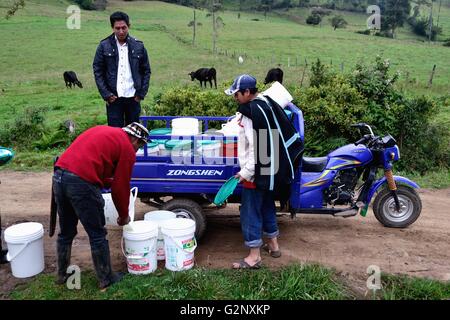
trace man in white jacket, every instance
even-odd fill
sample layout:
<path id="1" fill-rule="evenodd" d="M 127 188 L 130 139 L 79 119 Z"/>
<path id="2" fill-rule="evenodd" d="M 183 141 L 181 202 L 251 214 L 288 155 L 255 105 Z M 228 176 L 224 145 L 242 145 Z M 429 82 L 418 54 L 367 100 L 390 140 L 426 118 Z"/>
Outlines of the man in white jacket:
<path id="1" fill-rule="evenodd" d="M 233 95 L 239 106 L 239 127 L 238 151 L 240 170 L 236 176 L 243 185 L 241 199 L 240 222 L 245 244 L 250 250 L 249 255 L 238 262 L 233 263 L 233 268 L 238 269 L 257 269 L 261 267 L 261 256 L 260 249 L 261 247 L 273 257 L 277 258 L 281 256 L 277 239 L 279 232 L 276 219 L 276 213 L 273 190 L 263 188 L 259 188 L 255 182 L 255 167 L 259 158 L 256 155 L 255 145 L 261 148 L 261 144 L 258 141 L 259 134 L 253 131 L 252 113 L 256 113 L 260 112 L 257 104 L 265 104 L 264 97 L 259 95 L 256 85 L 256 79 L 249 75 L 244 74 L 237 77 L 231 87 L 224 92 L 228 95 Z M 263 243 L 263 235 L 268 239 L 266 244 Z"/>

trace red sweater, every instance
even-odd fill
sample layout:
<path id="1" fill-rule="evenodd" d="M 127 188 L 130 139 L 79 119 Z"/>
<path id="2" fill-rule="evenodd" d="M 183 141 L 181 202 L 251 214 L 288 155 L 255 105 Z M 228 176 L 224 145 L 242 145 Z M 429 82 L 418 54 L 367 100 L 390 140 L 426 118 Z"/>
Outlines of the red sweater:
<path id="1" fill-rule="evenodd" d="M 136 160 L 136 154 L 127 134 L 121 128 L 117 128 L 106 126 L 97 126 L 87 130 L 78 137 L 61 156 L 55 165 L 61 168 L 65 169 L 77 175 L 82 179 L 88 182 L 103 188 L 112 188 L 112 198 L 119 215 L 123 218 L 128 217 L 128 211 L 130 192 L 130 183 L 133 167 Z"/>

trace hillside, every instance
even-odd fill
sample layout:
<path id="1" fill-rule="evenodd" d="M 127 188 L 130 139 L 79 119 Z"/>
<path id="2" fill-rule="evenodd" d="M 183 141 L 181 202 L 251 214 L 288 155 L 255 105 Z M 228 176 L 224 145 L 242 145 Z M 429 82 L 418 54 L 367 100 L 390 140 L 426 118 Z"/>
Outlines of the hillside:
<path id="1" fill-rule="evenodd" d="M 366 36 L 353 32 L 364 19 L 356 14 L 350 20 L 353 24 L 347 29 L 333 30 L 331 26 L 324 24 L 320 28 L 299 24 L 276 14 L 271 14 L 266 19 L 262 13 L 241 13 L 240 19 L 235 11 L 218 12 L 225 25 L 218 32 L 218 55 L 212 55 L 211 19 L 206 10 L 197 10 L 198 27 L 196 45 L 192 46 L 192 29 L 186 25 L 193 19 L 193 9 L 172 4 L 154 1 L 110 1 L 106 11 L 81 11 L 81 30 L 69 30 L 66 26 L 66 8 L 72 3 L 61 0 L 31 0 L 9 20 L 3 18 L 7 5 L 14 1 L 2 1 L 0 9 L 0 27 L 9 37 L 4 43 L 0 65 L 0 123 L 11 120 L 27 106 L 41 106 L 49 109 L 49 121 L 58 122 L 69 114 L 76 119 L 90 117 L 101 123 L 104 119 L 104 104 L 97 92 L 92 76 L 92 61 L 98 42 L 111 33 L 108 17 L 111 12 L 117 10 L 127 11 L 131 18 L 131 34 L 144 41 L 150 55 L 152 67 L 152 76 L 149 96 L 144 102 L 144 111 L 149 112 L 156 96 L 170 86 L 179 85 L 199 85 L 190 81 L 188 73 L 200 67 L 213 66 L 218 70 L 218 84 L 229 83 L 236 74 L 246 72 L 254 74 L 259 80 L 263 79 L 268 68 L 279 65 L 285 70 L 286 85 L 299 84 L 306 64 L 320 58 L 338 70 L 349 71 L 357 62 L 370 63 L 377 54 L 391 60 L 394 69 L 402 73 L 401 85 L 412 94 L 425 94 L 442 95 L 450 92 L 450 48 L 419 41 L 405 36 L 394 39 Z M 62 77 L 64 70 L 75 70 L 84 85 L 83 89 L 66 89 Z M 437 66 L 431 89 L 426 87 L 433 64 Z M 238 54 L 244 57 L 244 64 L 237 63 Z M 446 24 L 448 19 L 441 15 L 441 22 Z"/>

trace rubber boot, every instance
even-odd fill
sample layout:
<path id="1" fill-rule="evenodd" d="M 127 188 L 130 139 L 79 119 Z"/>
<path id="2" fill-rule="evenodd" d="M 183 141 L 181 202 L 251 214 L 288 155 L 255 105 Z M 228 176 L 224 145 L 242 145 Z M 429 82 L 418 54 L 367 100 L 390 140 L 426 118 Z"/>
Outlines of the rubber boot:
<path id="1" fill-rule="evenodd" d="M 70 275 L 71 274 L 67 274 L 67 268 L 69 267 L 70 263 L 71 255 L 71 251 L 72 245 L 62 245 L 57 242 L 57 260 L 58 258 L 57 264 L 58 268 L 57 273 L 57 278 L 55 282 L 56 284 L 60 285 L 65 284 Z"/>
<path id="2" fill-rule="evenodd" d="M 6 257 L 8 250 L 4 250 L 2 249 L 1 236 L 1 228 L 0 231 L 0 264 L 4 264 L 9 262 L 7 261 Z"/>
<path id="3" fill-rule="evenodd" d="M 123 277 L 125 273 L 116 273 L 112 272 L 110 256 L 109 245 L 106 239 L 102 246 L 91 251 L 95 269 L 99 283 L 99 287 L 101 291 L 105 291 L 107 287 L 115 283 L 120 281 Z"/>
<path id="4" fill-rule="evenodd" d="M 0 217 L 0 264 L 3 264 L 8 263 L 6 257 L 8 250 L 3 250 L 2 247 L 2 238 L 1 221 L 1 214 Z"/>
<path id="5" fill-rule="evenodd" d="M 0 246 L 0 264 L 5 264 L 9 262 L 10 261 L 7 261 L 6 257 L 8 250 L 1 250 L 1 244 Z"/>

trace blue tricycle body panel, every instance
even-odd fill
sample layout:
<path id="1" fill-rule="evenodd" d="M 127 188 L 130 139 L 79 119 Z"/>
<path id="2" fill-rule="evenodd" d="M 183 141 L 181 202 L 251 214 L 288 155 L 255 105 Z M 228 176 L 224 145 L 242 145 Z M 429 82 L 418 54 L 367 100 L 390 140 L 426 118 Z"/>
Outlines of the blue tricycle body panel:
<path id="1" fill-rule="evenodd" d="M 202 127 L 205 134 L 193 136 L 150 135 L 150 140 L 172 139 L 191 140 L 191 156 L 150 156 L 147 147 L 137 154 L 136 161 L 132 174 L 131 187 L 138 187 L 140 197 L 180 196 L 194 196 L 203 195 L 212 201 L 220 188 L 228 179 L 240 170 L 237 157 L 224 157 L 206 158 L 195 152 L 200 140 L 217 140 L 229 143 L 237 143 L 237 137 L 226 136 L 214 134 L 214 130 L 209 130 L 210 121 L 225 123 L 233 117 L 190 117 L 202 121 Z M 286 107 L 287 113 L 300 136 L 304 140 L 303 117 L 302 112 L 295 105 L 291 104 Z M 165 121 L 166 128 L 170 128 L 170 121 L 181 117 L 165 116 L 143 116 L 139 119 L 145 126 L 152 121 Z M 238 201 L 242 186 L 238 185 L 229 201 Z M 296 174 L 301 172 L 299 167 Z"/>

